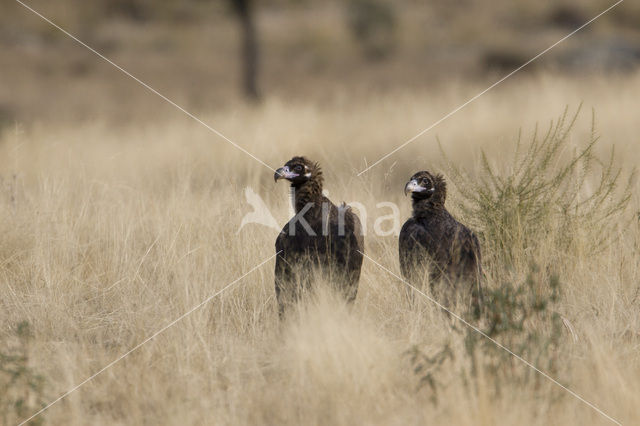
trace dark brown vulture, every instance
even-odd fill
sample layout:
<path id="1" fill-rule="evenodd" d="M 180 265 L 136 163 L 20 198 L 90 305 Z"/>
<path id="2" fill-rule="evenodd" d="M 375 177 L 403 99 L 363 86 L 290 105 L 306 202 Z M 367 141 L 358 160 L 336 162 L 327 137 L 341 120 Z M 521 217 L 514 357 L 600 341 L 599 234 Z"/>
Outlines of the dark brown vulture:
<path id="1" fill-rule="evenodd" d="M 303 291 L 308 290 L 314 278 L 320 278 L 329 283 L 350 302 L 355 301 L 363 258 L 364 247 L 360 221 L 355 213 L 344 203 L 338 207 L 323 195 L 323 176 L 319 165 L 303 157 L 294 157 L 275 172 L 274 178 L 276 182 L 281 179 L 287 179 L 291 184 L 291 196 L 296 215 L 287 223 L 278 236 L 275 244 L 276 252 L 280 252 L 276 258 L 275 275 L 275 289 L 281 318 L 288 305 L 296 302 Z"/>
<path id="2" fill-rule="evenodd" d="M 445 208 L 446 183 L 442 175 L 433 175 L 426 171 L 421 171 L 413 175 L 405 187 L 405 195 L 410 192 L 412 196 L 413 214 L 402 227 L 399 238 L 399 258 L 402 274 L 407 281 L 418 288 L 427 276 L 432 290 L 444 297 L 443 305 L 448 305 L 456 296 L 461 296 L 465 304 L 469 304 L 478 315 L 482 297 L 481 288 L 481 279 L 482 275 L 480 246 L 477 238 L 471 230 L 456 220 Z M 409 289 L 409 296 L 413 301 L 413 290 Z"/>

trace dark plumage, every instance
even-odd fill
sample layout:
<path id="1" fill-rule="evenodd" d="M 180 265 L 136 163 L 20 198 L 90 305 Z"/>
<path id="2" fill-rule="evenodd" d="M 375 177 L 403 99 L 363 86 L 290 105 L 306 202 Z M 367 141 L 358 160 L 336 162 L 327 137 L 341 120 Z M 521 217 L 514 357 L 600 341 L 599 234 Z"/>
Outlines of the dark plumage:
<path id="1" fill-rule="evenodd" d="M 282 230 L 277 238 L 275 246 L 277 252 L 283 251 L 276 257 L 275 276 L 275 287 L 280 316 L 282 316 L 287 306 L 297 300 L 303 290 L 308 289 L 316 274 L 330 283 L 350 302 L 355 301 L 363 258 L 364 247 L 360 221 L 355 213 L 344 203 L 338 207 L 322 194 L 323 184 L 322 172 L 318 164 L 310 161 L 303 157 L 294 157 L 275 173 L 274 180 L 285 179 L 291 182 L 291 195 L 296 214 Z"/>
<path id="2" fill-rule="evenodd" d="M 455 219 L 445 208 L 446 184 L 442 175 L 433 175 L 425 170 L 413 175 L 405 187 L 405 195 L 410 192 L 412 196 L 413 214 L 402 227 L 399 238 L 399 257 L 402 275 L 412 284 L 418 286 L 428 276 L 432 290 L 437 283 L 442 283 L 437 289 L 443 291 L 446 305 L 457 292 L 462 296 L 465 303 L 470 302 L 478 313 L 481 300 L 481 278 L 482 274 L 480 246 L 477 238 L 472 231 Z M 410 289 L 411 299 L 413 293 Z"/>

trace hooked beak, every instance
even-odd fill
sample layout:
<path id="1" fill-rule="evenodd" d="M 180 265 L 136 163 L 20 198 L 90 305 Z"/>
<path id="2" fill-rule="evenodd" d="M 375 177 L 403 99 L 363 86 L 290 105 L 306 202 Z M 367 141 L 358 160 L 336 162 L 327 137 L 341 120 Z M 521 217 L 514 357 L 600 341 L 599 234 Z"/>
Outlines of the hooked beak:
<path id="1" fill-rule="evenodd" d="M 405 196 L 409 193 L 423 192 L 427 192 L 431 195 L 434 191 L 435 193 L 435 188 L 426 189 L 426 188 L 418 184 L 417 180 L 413 179 L 412 179 L 405 185 L 404 192 Z"/>
<path id="2" fill-rule="evenodd" d="M 418 184 L 418 182 L 414 179 L 408 182 L 405 186 L 404 191 L 405 197 L 408 193 L 419 192 L 424 192 L 426 189 Z"/>
<path id="3" fill-rule="evenodd" d="M 299 175 L 295 173 L 290 171 L 288 166 L 284 166 L 276 170 L 274 174 L 274 181 L 276 182 L 280 179 L 284 178 L 285 179 L 291 179 L 299 176 Z"/>

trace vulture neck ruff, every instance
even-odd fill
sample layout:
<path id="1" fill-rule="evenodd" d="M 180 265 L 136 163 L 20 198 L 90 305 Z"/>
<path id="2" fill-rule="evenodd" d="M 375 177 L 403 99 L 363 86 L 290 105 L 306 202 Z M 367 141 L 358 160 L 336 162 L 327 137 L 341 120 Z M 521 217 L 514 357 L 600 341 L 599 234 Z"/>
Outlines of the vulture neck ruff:
<path id="1" fill-rule="evenodd" d="M 414 218 L 427 217 L 436 213 L 444 210 L 444 203 L 437 202 L 430 198 L 426 199 L 413 196 L 412 198 L 413 214 Z"/>
<path id="2" fill-rule="evenodd" d="M 301 184 L 296 184 L 292 183 L 290 188 L 292 204 L 296 213 L 298 213 L 304 209 L 307 204 L 311 203 L 315 204 L 312 208 L 321 206 L 323 195 L 322 196 L 323 183 L 323 179 L 321 173 L 313 173 L 309 180 Z"/>

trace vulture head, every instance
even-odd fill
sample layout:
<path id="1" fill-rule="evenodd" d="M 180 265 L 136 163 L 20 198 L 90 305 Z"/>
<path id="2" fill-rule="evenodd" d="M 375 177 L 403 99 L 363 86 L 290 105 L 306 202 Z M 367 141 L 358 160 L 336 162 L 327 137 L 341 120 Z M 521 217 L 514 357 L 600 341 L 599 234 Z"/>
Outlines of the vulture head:
<path id="1" fill-rule="evenodd" d="M 404 190 L 405 195 L 411 193 L 413 199 L 417 201 L 422 200 L 429 200 L 435 203 L 444 204 L 446 196 L 446 183 L 443 176 L 439 174 L 433 175 L 427 171 L 420 171 L 415 173 L 406 184 Z"/>
<path id="2" fill-rule="evenodd" d="M 276 182 L 281 179 L 286 179 L 294 186 L 300 186 L 311 180 L 321 183 L 322 181 L 322 172 L 318 164 L 311 161 L 304 157 L 295 156 L 282 167 L 276 170 L 274 176 L 274 181 Z"/>

